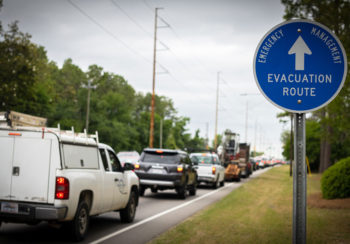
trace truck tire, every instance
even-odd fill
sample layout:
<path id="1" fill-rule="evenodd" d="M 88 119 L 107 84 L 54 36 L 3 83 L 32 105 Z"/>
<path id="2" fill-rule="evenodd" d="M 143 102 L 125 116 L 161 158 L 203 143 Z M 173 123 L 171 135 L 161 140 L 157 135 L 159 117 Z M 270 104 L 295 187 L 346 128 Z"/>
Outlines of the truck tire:
<path id="1" fill-rule="evenodd" d="M 215 182 L 213 182 L 212 188 L 215 189 L 217 189 L 219 185 L 219 179 L 217 178 Z"/>
<path id="2" fill-rule="evenodd" d="M 139 196 L 144 196 L 145 190 L 146 190 L 144 186 L 140 186 L 139 191 Z"/>
<path id="3" fill-rule="evenodd" d="M 70 223 L 70 231 L 72 236 L 75 241 L 79 241 L 83 240 L 87 232 L 90 218 L 89 217 L 89 210 L 88 205 L 85 201 L 81 201 L 78 206 L 74 219 Z"/>
<path id="4" fill-rule="evenodd" d="M 182 186 L 179 186 L 176 190 L 179 198 L 181 199 L 185 199 L 186 197 L 187 189 L 185 188 L 187 188 L 186 184 Z"/>
<path id="5" fill-rule="evenodd" d="M 240 172 L 237 178 L 237 182 L 240 182 L 242 177 L 242 176 Z"/>
<path id="6" fill-rule="evenodd" d="M 124 209 L 120 210 L 120 215 L 121 221 L 125 223 L 129 223 L 133 221 L 135 217 L 136 212 L 137 200 L 137 194 L 133 189 L 130 194 L 129 200 L 127 205 Z"/>
<path id="7" fill-rule="evenodd" d="M 224 178 L 220 183 L 220 187 L 223 187 L 225 183 L 225 182 Z"/>
<path id="8" fill-rule="evenodd" d="M 192 196 L 195 196 L 196 194 L 197 185 L 197 181 L 196 180 L 193 184 L 193 186 L 192 184 L 189 190 L 189 194 Z"/>

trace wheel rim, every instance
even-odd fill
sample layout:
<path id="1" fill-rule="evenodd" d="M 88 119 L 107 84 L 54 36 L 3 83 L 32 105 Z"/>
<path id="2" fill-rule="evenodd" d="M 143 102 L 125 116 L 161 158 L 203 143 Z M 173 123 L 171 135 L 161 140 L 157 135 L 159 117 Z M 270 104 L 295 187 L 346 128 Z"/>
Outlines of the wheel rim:
<path id="1" fill-rule="evenodd" d="M 84 207 L 80 212 L 78 220 L 79 228 L 80 233 L 82 234 L 86 231 L 88 218 L 86 209 Z"/>
<path id="2" fill-rule="evenodd" d="M 132 217 L 135 215 L 136 205 L 135 197 L 132 197 L 130 202 L 129 215 Z"/>

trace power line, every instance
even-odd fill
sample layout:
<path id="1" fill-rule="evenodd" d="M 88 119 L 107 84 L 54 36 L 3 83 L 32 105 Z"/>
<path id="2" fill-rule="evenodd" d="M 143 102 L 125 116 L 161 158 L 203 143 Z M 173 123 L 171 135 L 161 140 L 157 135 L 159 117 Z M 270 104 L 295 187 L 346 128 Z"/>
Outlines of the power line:
<path id="1" fill-rule="evenodd" d="M 87 18 L 97 26 L 103 31 L 114 39 L 120 43 L 131 52 L 145 60 L 146 62 L 151 63 L 152 63 L 152 61 L 145 57 L 137 51 L 128 45 L 113 33 L 107 29 L 84 11 L 77 5 L 70 0 L 66 0 L 83 15 Z"/>
<path id="2" fill-rule="evenodd" d="M 169 48 L 169 52 L 173 55 L 178 63 L 188 71 L 193 77 L 193 73 L 192 75 L 191 70 L 184 62 L 183 63 L 180 59 L 172 50 L 172 49 Z M 165 23 L 166 27 L 168 27 L 172 32 L 174 34 L 176 38 L 182 42 L 184 42 L 183 41 L 171 25 L 165 20 L 159 16 L 158 15 L 159 20 L 160 18 L 162 22 Z M 147 1 L 148 0 L 143 0 L 143 1 L 145 5 L 152 13 L 154 12 L 152 6 L 151 7 Z M 205 71 L 208 72 L 205 66 L 198 61 L 196 62 L 200 64 Z M 202 80 L 198 77 L 194 76 L 197 80 Z M 207 85 L 206 86 L 209 88 Z M 211 92 L 211 87 L 210 90 Z M 210 75 L 212 75 L 211 73 Z"/>
<path id="3" fill-rule="evenodd" d="M 198 57 L 193 56 L 193 57 L 199 66 L 201 66 L 202 69 L 209 73 L 211 72 L 208 72 L 208 68 L 198 59 L 196 58 Z M 184 43 L 184 41 L 182 39 L 177 33 L 173 27 L 169 25 L 169 27 L 170 29 L 177 39 Z"/>
<path id="4" fill-rule="evenodd" d="M 199 77 L 193 76 L 193 73 L 189 67 L 181 61 L 179 57 L 165 44 L 162 41 L 158 40 L 159 44 L 165 48 L 159 49 L 156 50 L 159 51 L 168 51 L 174 56 L 176 61 L 188 72 L 194 77 L 198 80 L 202 80 Z M 116 0 L 111 0 L 112 4 L 116 7 L 127 17 L 138 27 L 145 33 L 150 37 L 153 38 L 152 34 L 149 32 L 144 28 L 126 11 L 118 4 L 114 1 Z M 157 72 L 157 74 L 168 74 L 178 83 L 182 85 L 186 88 L 188 87 L 182 83 L 171 74 L 170 71 L 158 62 L 156 63 L 165 71 L 161 72 Z M 176 33 L 168 22 L 163 18 L 158 15 L 157 18 L 162 21 L 164 25 L 163 26 L 159 26 L 156 28 L 169 28 L 177 35 Z M 144 3 L 148 9 L 154 12 L 151 8 L 151 6 L 144 0 Z"/>
<path id="5" fill-rule="evenodd" d="M 118 4 L 113 0 L 111 0 L 112 4 L 116 7 L 126 16 L 138 27 L 145 33 L 150 37 L 153 39 L 153 37 L 151 33 L 150 33 L 144 28 L 133 18 Z M 157 60 L 157 65 L 164 71 L 160 72 L 157 72 L 157 74 L 167 74 L 171 77 L 178 83 L 184 87 L 186 88 L 187 87 L 183 84 L 177 79 L 176 79 L 174 75 L 172 75 L 170 71 L 163 65 L 159 62 Z M 171 51 L 169 47 L 165 44 L 162 41 L 158 40 L 159 44 L 165 48 L 159 49 L 155 50 L 157 51 Z M 162 18 L 158 15 L 157 14 L 157 18 L 162 21 L 165 25 L 163 26 L 157 26 L 157 28 L 167 28 L 171 26 Z M 149 9 L 150 7 L 144 0 L 144 2 Z"/>
<path id="6" fill-rule="evenodd" d="M 149 10 L 153 13 L 154 13 L 154 9 L 153 11 L 154 8 L 148 4 L 146 0 L 143 0 L 144 3 Z"/>
<path id="7" fill-rule="evenodd" d="M 150 37 L 153 39 L 153 37 L 151 33 L 149 32 L 144 28 L 133 18 L 118 4 L 113 0 L 111 0 L 112 4 L 115 6 L 125 15 L 137 26 Z"/>

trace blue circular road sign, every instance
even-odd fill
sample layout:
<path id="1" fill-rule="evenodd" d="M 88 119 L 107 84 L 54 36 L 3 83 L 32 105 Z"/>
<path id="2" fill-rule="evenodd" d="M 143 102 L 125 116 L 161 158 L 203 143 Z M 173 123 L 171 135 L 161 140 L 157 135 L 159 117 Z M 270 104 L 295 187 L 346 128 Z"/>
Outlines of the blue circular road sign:
<path id="1" fill-rule="evenodd" d="M 256 50 L 254 60 L 254 73 L 256 82 L 263 95 L 273 104 L 282 109 L 296 113 L 302 113 L 314 111 L 326 105 L 335 98 L 341 89 L 345 81 L 347 72 L 347 60 L 345 51 L 341 43 L 335 35 L 325 26 L 309 20 L 290 20 L 282 23 L 272 28 L 261 40 Z"/>

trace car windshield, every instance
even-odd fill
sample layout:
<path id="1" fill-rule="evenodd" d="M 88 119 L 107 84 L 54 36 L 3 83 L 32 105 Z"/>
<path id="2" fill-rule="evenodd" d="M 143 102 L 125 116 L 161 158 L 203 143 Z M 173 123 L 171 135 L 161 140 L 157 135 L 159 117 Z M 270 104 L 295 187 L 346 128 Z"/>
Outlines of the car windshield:
<path id="1" fill-rule="evenodd" d="M 163 153 L 149 152 L 144 152 L 141 158 L 141 162 L 148 162 L 164 164 L 172 164 L 176 163 L 180 161 L 180 157 L 179 154 L 162 152 Z"/>
<path id="2" fill-rule="evenodd" d="M 139 157 L 138 153 L 134 152 L 121 152 L 117 154 L 118 157 L 121 162 L 124 162 L 128 161 L 133 162 L 137 162 L 139 158 Z"/>
<path id="3" fill-rule="evenodd" d="M 210 155 L 204 154 L 206 155 L 195 155 L 191 156 L 191 160 L 193 163 L 197 163 L 201 165 L 202 164 L 217 164 L 218 162 L 217 163 L 217 158 Z"/>

